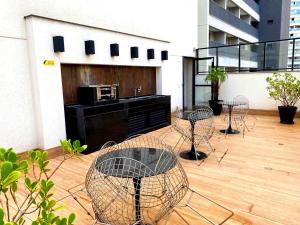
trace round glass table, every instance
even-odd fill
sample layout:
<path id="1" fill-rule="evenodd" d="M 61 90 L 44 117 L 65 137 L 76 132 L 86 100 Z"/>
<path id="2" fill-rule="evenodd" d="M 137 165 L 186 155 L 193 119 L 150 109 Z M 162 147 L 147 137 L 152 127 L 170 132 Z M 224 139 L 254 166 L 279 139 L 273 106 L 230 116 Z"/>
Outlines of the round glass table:
<path id="1" fill-rule="evenodd" d="M 232 113 L 233 107 L 243 105 L 247 104 L 245 103 L 247 102 L 237 101 L 230 100 L 228 101 L 222 101 L 220 104 L 224 105 L 228 107 L 228 128 L 226 129 L 221 129 L 220 131 L 221 133 L 230 134 L 238 134 L 241 132 L 237 130 L 232 128 Z"/>
<path id="2" fill-rule="evenodd" d="M 207 154 L 201 151 L 196 151 L 194 144 L 195 144 L 195 123 L 190 120 L 189 119 L 189 115 L 195 111 L 191 111 L 185 110 L 186 111 L 179 112 L 177 116 L 180 119 L 186 120 L 190 122 L 191 128 L 191 149 L 189 150 L 180 152 L 180 157 L 181 157 L 188 160 L 202 160 L 206 158 L 207 158 Z"/>

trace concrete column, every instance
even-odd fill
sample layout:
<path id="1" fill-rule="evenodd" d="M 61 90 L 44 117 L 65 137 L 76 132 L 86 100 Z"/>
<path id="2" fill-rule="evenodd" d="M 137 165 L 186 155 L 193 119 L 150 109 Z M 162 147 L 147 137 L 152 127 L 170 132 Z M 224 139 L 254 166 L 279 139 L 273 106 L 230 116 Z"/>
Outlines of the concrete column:
<path id="1" fill-rule="evenodd" d="M 198 0 L 198 48 L 204 48 L 209 46 L 209 0 Z"/>

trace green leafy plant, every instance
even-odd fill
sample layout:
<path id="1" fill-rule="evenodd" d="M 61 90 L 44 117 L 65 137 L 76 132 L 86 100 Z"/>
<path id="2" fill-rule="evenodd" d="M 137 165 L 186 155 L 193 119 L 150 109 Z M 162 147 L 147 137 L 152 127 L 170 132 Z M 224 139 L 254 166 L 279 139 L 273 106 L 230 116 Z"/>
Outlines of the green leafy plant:
<path id="1" fill-rule="evenodd" d="M 282 105 L 287 107 L 290 106 L 294 106 L 300 98 L 300 80 L 296 78 L 296 77 L 289 73 L 286 73 L 282 74 L 278 72 L 274 72 L 272 76 L 271 77 L 267 77 L 266 80 L 268 84 L 267 89 L 269 93 L 269 96 L 277 101 L 280 101 Z"/>
<path id="2" fill-rule="evenodd" d="M 219 96 L 219 90 L 221 83 L 222 83 L 226 80 L 228 76 L 226 71 L 222 69 L 218 68 L 213 68 L 206 77 L 205 79 L 206 83 L 207 81 L 211 81 L 212 87 L 212 100 L 213 100 L 217 101 Z"/>
<path id="3" fill-rule="evenodd" d="M 0 147 L 0 221 L 0 225 L 24 225 L 29 215 L 32 220 L 31 225 L 73 225 L 76 218 L 75 214 L 73 213 L 66 217 L 57 216 L 56 211 L 63 207 L 58 205 L 53 196 L 52 189 L 53 191 L 54 183 L 51 179 L 55 173 L 67 159 L 75 157 L 80 157 L 81 152 L 85 150 L 88 147 L 85 145 L 81 146 L 79 141 L 64 140 L 60 142 L 63 152 L 63 160 L 52 170 L 48 169 L 49 160 L 47 160 L 48 152 L 40 150 L 29 150 L 28 153 L 27 158 L 22 160 L 20 156 L 16 154 L 12 148 L 6 149 Z"/>

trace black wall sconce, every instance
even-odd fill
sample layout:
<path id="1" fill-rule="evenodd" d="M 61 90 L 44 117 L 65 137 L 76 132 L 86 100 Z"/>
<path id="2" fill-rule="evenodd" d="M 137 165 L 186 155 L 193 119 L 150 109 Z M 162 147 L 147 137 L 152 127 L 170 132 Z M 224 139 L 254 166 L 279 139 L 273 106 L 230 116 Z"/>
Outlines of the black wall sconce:
<path id="1" fill-rule="evenodd" d="M 130 48 L 131 54 L 131 58 L 139 58 L 138 47 L 132 47 Z"/>
<path id="2" fill-rule="evenodd" d="M 119 44 L 115 43 L 114 44 L 110 44 L 111 57 L 112 56 L 119 56 Z"/>
<path id="3" fill-rule="evenodd" d="M 85 41 L 85 51 L 86 55 L 87 55 L 95 54 L 95 44 L 93 40 L 89 40 Z"/>
<path id="4" fill-rule="evenodd" d="M 168 51 L 164 50 L 165 51 L 161 51 L 161 60 L 168 60 Z"/>
<path id="5" fill-rule="evenodd" d="M 154 49 L 147 49 L 147 58 L 150 59 L 154 59 L 155 57 Z"/>
<path id="6" fill-rule="evenodd" d="M 54 52 L 63 52 L 65 51 L 64 44 L 64 37 L 62 36 L 53 36 L 53 46 Z"/>

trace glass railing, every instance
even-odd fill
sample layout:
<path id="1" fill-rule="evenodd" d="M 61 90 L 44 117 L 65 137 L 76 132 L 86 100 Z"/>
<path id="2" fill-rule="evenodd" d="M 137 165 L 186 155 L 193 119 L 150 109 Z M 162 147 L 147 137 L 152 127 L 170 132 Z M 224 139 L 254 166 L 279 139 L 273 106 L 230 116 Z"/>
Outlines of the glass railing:
<path id="1" fill-rule="evenodd" d="M 227 71 L 231 72 L 252 71 L 265 71 L 288 70 L 300 69 L 300 66 L 295 66 L 300 56 L 300 38 L 293 39 L 285 39 L 277 41 L 262 42 L 252 43 L 243 43 L 236 45 L 231 45 L 219 46 L 204 48 L 197 49 L 197 58 L 206 57 L 214 57 L 215 66 L 224 67 Z"/>

